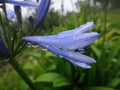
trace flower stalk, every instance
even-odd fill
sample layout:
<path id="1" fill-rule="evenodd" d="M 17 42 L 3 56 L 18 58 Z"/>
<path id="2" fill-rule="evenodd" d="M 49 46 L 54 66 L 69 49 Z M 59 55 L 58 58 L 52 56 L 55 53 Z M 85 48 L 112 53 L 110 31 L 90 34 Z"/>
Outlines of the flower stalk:
<path id="1" fill-rule="evenodd" d="M 28 76 L 20 66 L 18 62 L 13 58 L 12 57 L 9 61 L 9 62 L 11 65 L 16 71 L 27 85 L 32 89 L 30 90 L 36 90 L 36 88 L 34 84 L 30 79 Z"/>

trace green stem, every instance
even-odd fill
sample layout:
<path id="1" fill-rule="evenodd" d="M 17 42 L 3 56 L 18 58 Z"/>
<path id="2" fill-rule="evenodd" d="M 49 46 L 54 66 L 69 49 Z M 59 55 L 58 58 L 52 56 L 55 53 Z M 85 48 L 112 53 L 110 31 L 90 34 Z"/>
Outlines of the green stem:
<path id="1" fill-rule="evenodd" d="M 9 62 L 16 71 L 20 76 L 26 83 L 31 89 L 32 90 L 36 90 L 36 87 L 35 87 L 33 82 L 32 82 L 28 76 L 20 66 L 18 62 L 14 59 L 11 59 Z"/>

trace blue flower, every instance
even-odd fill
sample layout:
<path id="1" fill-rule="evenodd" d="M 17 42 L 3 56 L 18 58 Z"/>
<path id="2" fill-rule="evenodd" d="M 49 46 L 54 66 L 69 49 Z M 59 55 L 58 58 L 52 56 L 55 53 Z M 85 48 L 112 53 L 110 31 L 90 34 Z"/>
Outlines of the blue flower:
<path id="1" fill-rule="evenodd" d="M 21 12 L 21 7 L 17 5 L 14 5 L 14 11 L 17 13 Z"/>
<path id="2" fill-rule="evenodd" d="M 1 39 L 0 40 L 0 58 L 9 58 L 10 54 L 9 56 L 9 51 L 8 50 Z"/>
<path id="3" fill-rule="evenodd" d="M 35 29 L 42 23 L 48 11 L 50 4 L 51 0 L 41 0 L 41 2 L 38 8 L 37 13 L 36 20 L 34 26 Z"/>
<path id="4" fill-rule="evenodd" d="M 0 0 L 0 3 L 7 3 L 16 5 L 21 6 L 26 6 L 38 8 L 39 4 L 35 2 L 29 1 L 31 2 L 27 1 L 23 1 L 13 0 Z"/>
<path id="5" fill-rule="evenodd" d="M 94 23 L 93 22 L 89 22 L 77 28 L 72 30 L 66 31 L 61 32 L 56 35 L 44 36 L 27 36 L 23 38 L 26 41 L 30 43 L 35 45 L 39 45 L 49 50 L 50 51 L 63 57 L 72 63 L 73 63 L 83 68 L 91 68 L 91 66 L 89 64 L 97 62 L 92 58 L 83 54 L 81 53 L 83 52 L 75 52 L 76 49 L 81 50 L 85 49 L 84 48 L 92 43 L 98 38 L 99 34 L 96 32 L 91 32 L 89 33 L 85 31 L 89 31 L 87 30 L 91 29 L 94 27 Z"/>
<path id="6" fill-rule="evenodd" d="M 37 14 L 36 19 L 34 25 L 35 30 L 43 21 L 45 17 L 47 14 L 50 4 L 51 0 L 41 0 L 40 4 L 35 2 L 29 1 L 24 1 L 10 0 L 0 0 L 0 3 L 5 3 L 14 4 L 16 7 L 16 5 L 19 6 L 28 6 L 37 8 Z"/>
<path id="7" fill-rule="evenodd" d="M 6 3 L 13 4 L 19 6 L 28 6 L 37 8 L 37 14 L 36 19 L 34 25 L 35 30 L 43 21 L 45 17 L 47 14 L 50 4 L 51 0 L 41 0 L 40 4 L 35 2 L 29 1 L 24 1 L 10 0 L 0 0 L 0 3 Z"/>
<path id="8" fill-rule="evenodd" d="M 15 12 L 13 10 L 9 9 L 6 10 L 7 14 L 7 17 L 9 21 L 13 20 L 15 16 Z"/>

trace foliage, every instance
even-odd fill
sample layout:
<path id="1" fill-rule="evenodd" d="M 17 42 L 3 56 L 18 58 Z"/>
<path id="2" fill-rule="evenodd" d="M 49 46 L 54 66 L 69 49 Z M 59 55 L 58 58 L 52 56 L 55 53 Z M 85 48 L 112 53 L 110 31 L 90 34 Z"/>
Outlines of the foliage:
<path id="1" fill-rule="evenodd" d="M 115 9 L 120 8 L 120 0 L 96 0 L 94 1 L 99 1 L 103 6 L 106 2 L 108 4 L 106 5 L 111 5 L 111 7 Z"/>

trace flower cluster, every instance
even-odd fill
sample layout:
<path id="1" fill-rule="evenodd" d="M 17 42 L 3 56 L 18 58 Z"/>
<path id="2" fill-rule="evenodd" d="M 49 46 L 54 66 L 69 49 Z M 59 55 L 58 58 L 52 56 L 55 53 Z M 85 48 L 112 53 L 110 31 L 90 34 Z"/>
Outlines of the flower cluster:
<path id="1" fill-rule="evenodd" d="M 7 17 L 10 22 L 14 17 L 16 13 L 17 19 L 21 20 L 19 19 L 21 19 L 20 16 L 21 10 L 20 6 L 25 6 L 32 7 L 36 9 L 37 9 L 37 14 L 36 19 L 34 25 L 35 30 L 43 21 L 45 17 L 47 14 L 50 4 L 51 0 L 41 0 L 41 2 L 39 3 L 31 1 L 27 1 L 23 0 L 25 1 L 11 0 L 0 0 L 0 4 L 4 4 L 2 3 L 7 4 L 5 3 L 13 4 L 14 6 L 14 10 L 8 9 L 6 11 Z M 18 51 L 19 53 L 19 49 L 20 47 L 19 45 L 21 45 L 22 45 L 20 40 L 16 40 L 15 35 L 16 37 L 16 32 L 13 30 L 8 30 L 7 26 L 5 26 L 5 23 L 7 23 L 7 24 L 9 28 L 9 22 L 8 22 L 4 22 L 4 20 L 0 20 L 2 22 L 0 22 L 2 29 L 1 31 L 0 29 L 0 58 L 10 58 L 7 56 L 11 56 L 11 55 L 10 53 L 9 55 L 9 50 L 11 54 L 12 53 L 12 55 L 16 53 Z M 17 47 L 13 44 L 15 44 L 15 40 L 20 42 L 17 43 L 19 43 Z M 18 33 L 20 32 L 18 31 L 17 31 Z M 6 45 L 4 44 L 5 42 L 6 44 Z M 4 7 L 3 10 L 4 12 Z M 13 48 L 15 47 L 16 49 Z"/>
<path id="2" fill-rule="evenodd" d="M 79 66 L 83 68 L 91 68 L 90 64 L 93 63 L 97 62 L 92 58 L 83 54 L 82 54 L 81 50 L 84 50 L 84 48 L 92 43 L 98 38 L 99 34 L 96 32 L 88 32 L 90 33 L 86 32 L 94 27 L 94 23 L 93 22 L 89 22 L 79 27 L 72 30 L 69 30 L 61 32 L 55 35 L 43 36 L 29 36 L 23 37 L 23 41 L 24 40 L 32 44 L 41 46 L 52 52 L 61 56 L 68 60 L 70 62 Z M 27 1 L 8 0 L 7 0 L 0 0 L 0 3 L 8 3 L 13 4 L 17 6 L 27 6 L 37 8 L 37 12 L 36 19 L 34 23 L 34 29 L 38 28 L 38 26 L 42 23 L 44 19 L 47 14 L 50 4 L 51 0 L 41 0 L 40 4 L 35 2 Z M 0 37 L 0 57 L 4 58 L 8 58 L 10 56 L 9 54 L 9 50 L 8 50 L 3 42 L 4 41 L 2 37 L 2 34 Z M 7 9 L 7 14 L 8 20 L 12 20 L 10 19 L 14 18 L 14 12 L 9 10 L 9 12 Z M 18 11 L 18 8 L 15 8 L 15 14 L 17 9 Z M 10 50 L 13 50 L 13 46 L 12 49 Z M 18 18 L 20 17 L 19 15 Z M 14 39 L 13 42 L 14 44 Z M 19 9 L 20 11 L 20 8 Z M 79 51 L 76 51 L 77 50 Z"/>

